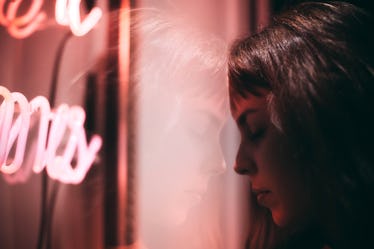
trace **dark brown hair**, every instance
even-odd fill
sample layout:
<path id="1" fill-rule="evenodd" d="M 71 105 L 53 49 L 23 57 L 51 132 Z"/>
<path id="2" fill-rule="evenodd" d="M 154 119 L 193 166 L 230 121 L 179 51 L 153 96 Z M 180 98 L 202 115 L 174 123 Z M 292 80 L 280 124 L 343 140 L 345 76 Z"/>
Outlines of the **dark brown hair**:
<path id="1" fill-rule="evenodd" d="M 299 160 L 304 163 L 300 166 L 304 177 L 310 188 L 319 213 L 325 223 L 334 222 L 344 243 L 336 244 L 334 248 L 369 248 L 368 243 L 373 232 L 374 174 L 374 123 L 372 117 L 374 113 L 374 86 L 373 49 L 374 41 L 372 36 L 373 18 L 368 14 L 351 4 L 340 2 L 319 3 L 315 2 L 306 2 L 298 5 L 274 18 L 273 23 L 258 34 L 238 41 L 231 48 L 228 70 L 230 91 L 245 97 L 247 93 L 258 94 L 257 88 L 266 88 L 270 90 L 268 106 L 272 120 L 278 122 L 276 126 L 286 135 L 297 149 L 295 153 Z M 259 232 L 251 232 L 249 243 L 250 249 L 271 248 L 275 245 L 271 239 L 276 237 L 268 217 L 266 226 Z M 332 214 L 324 210 L 337 210 Z M 260 218 L 256 217 L 253 221 L 259 222 Z M 334 216 L 334 220 L 329 219 Z"/>

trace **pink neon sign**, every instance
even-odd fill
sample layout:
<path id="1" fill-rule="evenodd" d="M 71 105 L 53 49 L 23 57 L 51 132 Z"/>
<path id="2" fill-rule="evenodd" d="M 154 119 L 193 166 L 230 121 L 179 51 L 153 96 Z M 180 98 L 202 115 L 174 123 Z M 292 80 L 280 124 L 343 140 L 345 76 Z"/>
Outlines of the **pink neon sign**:
<path id="1" fill-rule="evenodd" d="M 27 37 L 33 33 L 43 25 L 47 18 L 46 13 L 41 10 L 44 0 L 32 0 L 28 10 L 22 15 L 18 15 L 19 8 L 23 0 L 15 0 L 9 1 L 6 5 L 6 0 L 0 0 L 0 25 L 3 25 L 7 30 L 9 34 L 15 38 L 20 39 Z M 55 9 L 55 19 L 58 24 L 64 26 L 69 26 L 73 34 L 77 36 L 82 36 L 88 33 L 99 21 L 102 15 L 102 10 L 95 6 L 86 16 L 82 22 L 81 18 L 80 7 L 81 0 L 56 0 Z"/>
<path id="2" fill-rule="evenodd" d="M 65 104 L 60 105 L 55 111 L 51 110 L 48 100 L 44 97 L 40 96 L 36 97 L 28 102 L 25 96 L 17 92 L 10 92 L 4 87 L 0 86 L 0 94 L 3 98 L 0 108 L 0 170 L 9 182 L 16 182 L 23 181 L 22 175 L 16 173 L 21 170 L 25 156 L 26 142 L 30 126 L 30 119 L 32 115 L 39 115 L 39 125 L 37 141 L 32 151 L 34 152 L 33 171 L 39 173 L 45 168 L 50 177 L 65 183 L 76 184 L 82 182 L 86 174 L 92 165 L 102 144 L 102 138 L 95 134 L 88 145 L 84 129 L 85 113 L 81 107 L 77 106 L 70 107 Z M 57 149 L 62 145 L 66 146 L 61 154 L 57 154 Z M 65 143 L 64 136 L 67 132 L 70 135 Z M 10 154 L 12 148 L 14 148 L 14 157 L 12 158 Z M 76 159 L 76 165 L 72 166 L 73 159 Z M 19 115 L 15 115 L 16 108 Z"/>
<path id="3" fill-rule="evenodd" d="M 77 36 L 82 36 L 88 33 L 98 22 L 102 16 L 102 12 L 100 8 L 96 7 L 93 8 L 83 21 L 81 21 L 80 9 L 79 8 L 81 0 L 56 0 L 55 11 L 55 18 L 57 23 L 64 26 L 69 26 L 73 34 Z"/>

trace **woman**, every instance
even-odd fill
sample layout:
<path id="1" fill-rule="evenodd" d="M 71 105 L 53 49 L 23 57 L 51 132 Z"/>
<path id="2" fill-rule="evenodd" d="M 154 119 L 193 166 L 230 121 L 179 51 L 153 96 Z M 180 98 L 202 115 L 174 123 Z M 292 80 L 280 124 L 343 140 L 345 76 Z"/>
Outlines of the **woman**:
<path id="1" fill-rule="evenodd" d="M 259 33 L 234 43 L 229 58 L 229 83 L 231 112 L 241 132 L 241 142 L 237 156 L 235 170 L 240 174 L 248 175 L 251 183 L 251 227 L 247 247 L 253 249 L 278 248 L 330 248 L 334 249 L 357 248 L 373 248 L 370 237 L 373 233 L 374 173 L 374 156 L 372 142 L 374 138 L 374 123 L 371 118 L 374 114 L 373 39 L 370 35 L 374 20 L 362 10 L 350 4 L 341 2 L 321 3 L 311 2 L 298 5 L 277 17 L 271 25 Z"/>

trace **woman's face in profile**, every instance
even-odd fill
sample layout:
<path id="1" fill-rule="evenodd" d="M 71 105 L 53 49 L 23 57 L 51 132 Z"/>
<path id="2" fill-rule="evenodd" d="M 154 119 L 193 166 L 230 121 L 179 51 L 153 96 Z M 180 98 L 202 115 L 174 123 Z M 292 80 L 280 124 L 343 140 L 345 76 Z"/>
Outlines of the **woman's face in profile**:
<path id="1" fill-rule="evenodd" d="M 230 102 L 232 115 L 236 122 L 241 134 L 241 141 L 236 160 L 235 170 L 240 174 L 248 175 L 250 180 L 252 193 L 260 206 L 263 206 L 271 211 L 274 222 L 279 226 L 284 227 L 301 225 L 310 218 L 311 210 L 311 204 L 299 171 L 300 165 L 296 160 L 290 144 L 286 137 L 279 131 L 271 121 L 266 98 L 269 92 L 267 90 L 261 89 L 261 96 L 255 96 L 249 93 L 244 97 L 233 91 L 230 91 Z"/>

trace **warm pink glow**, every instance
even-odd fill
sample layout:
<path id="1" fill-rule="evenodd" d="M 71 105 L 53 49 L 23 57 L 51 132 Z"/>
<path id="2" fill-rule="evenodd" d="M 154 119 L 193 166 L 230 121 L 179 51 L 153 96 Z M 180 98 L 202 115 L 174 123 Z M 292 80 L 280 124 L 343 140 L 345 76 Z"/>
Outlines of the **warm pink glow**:
<path id="1" fill-rule="evenodd" d="M 23 0 L 16 0 L 10 1 L 6 6 L 6 0 L 0 0 L 0 25 L 5 26 L 9 34 L 15 38 L 20 39 L 28 37 L 38 29 L 40 28 L 47 18 L 46 13 L 41 10 L 44 0 L 32 0 L 28 10 L 24 15 L 18 16 L 18 10 Z M 102 15 L 102 11 L 99 7 L 94 7 L 82 22 L 81 18 L 80 7 L 81 0 L 56 0 L 55 9 L 55 18 L 57 23 L 63 26 L 69 26 L 73 34 L 77 36 L 83 36 L 89 32 L 99 21 Z"/>
<path id="2" fill-rule="evenodd" d="M 0 171 L 4 174 L 8 175 L 9 182 L 23 181 L 23 178 L 17 179 L 17 172 L 21 169 L 24 159 L 27 139 L 30 126 L 30 119 L 32 115 L 40 114 L 40 118 L 36 147 L 33 151 L 35 152 L 35 157 L 33 165 L 33 171 L 39 174 L 45 167 L 50 177 L 65 183 L 76 184 L 82 182 L 86 174 L 94 161 L 102 143 L 102 139 L 98 135 L 93 136 L 88 146 L 84 129 L 85 113 L 81 107 L 77 106 L 70 107 L 65 104 L 60 105 L 56 111 L 51 111 L 49 103 L 47 99 L 41 96 L 36 97 L 28 103 L 26 98 L 20 93 L 15 92 L 11 93 L 4 87 L 0 86 L 0 94 L 3 98 L 0 108 L 0 134 L 1 138 L 0 149 Z M 10 158 L 10 153 L 12 148 L 16 148 L 14 158 Z M 63 154 L 58 154 L 56 150 L 64 146 Z M 75 155 L 77 163 L 73 167 L 72 162 Z M 19 115 L 15 114 L 15 109 L 19 110 Z M 68 133 L 68 139 L 65 138 Z"/>
<path id="3" fill-rule="evenodd" d="M 56 1 L 55 10 L 55 19 L 57 23 L 64 26 L 68 26 L 69 25 L 68 10 L 68 0 L 58 0 Z"/>
<path id="4" fill-rule="evenodd" d="M 21 4 L 22 0 L 16 0 L 9 2 L 4 16 L 4 10 L 5 0 L 0 0 L 0 24 L 6 27 L 10 35 L 18 39 L 24 38 L 30 35 L 38 29 L 43 21 L 46 19 L 46 15 L 44 12 L 40 11 L 43 4 L 43 0 L 33 0 L 27 12 L 23 15 L 17 17 L 17 12 Z"/>
<path id="5" fill-rule="evenodd" d="M 6 147 L 4 146 L 4 151 L 1 151 L 2 158 L 0 158 L 1 168 L 0 168 L 3 173 L 12 174 L 16 172 L 20 168 L 22 164 L 24 155 L 29 124 L 30 124 L 30 113 L 28 110 L 28 103 L 26 98 L 20 93 L 15 92 L 10 94 L 11 97 L 5 100 L 5 108 L 8 109 L 5 119 L 6 121 L 6 126 L 9 130 L 3 129 L 1 143 L 7 142 Z M 10 150 L 13 146 L 16 140 L 17 137 L 17 143 L 15 155 L 13 161 L 8 165 L 6 159 L 8 157 Z M 13 113 L 10 111 L 14 111 L 14 103 L 17 102 L 20 109 L 20 113 L 13 125 L 11 124 L 13 117 Z"/>
<path id="6" fill-rule="evenodd" d="M 83 36 L 89 32 L 98 22 L 102 16 L 102 12 L 100 8 L 96 7 L 93 8 L 83 21 L 81 21 L 80 6 L 81 0 L 56 0 L 55 15 L 56 22 L 60 24 L 60 25 L 69 26 L 74 35 L 79 36 Z"/>

